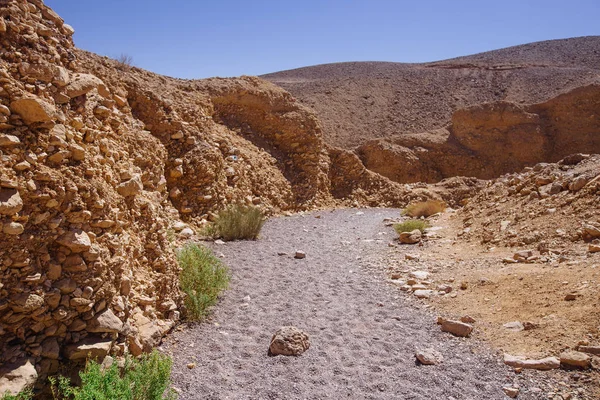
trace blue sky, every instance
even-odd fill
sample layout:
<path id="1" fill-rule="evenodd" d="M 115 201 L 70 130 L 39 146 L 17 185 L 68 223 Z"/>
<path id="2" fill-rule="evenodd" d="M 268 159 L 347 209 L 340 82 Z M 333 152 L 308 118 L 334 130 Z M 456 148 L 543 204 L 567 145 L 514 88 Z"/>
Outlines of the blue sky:
<path id="1" fill-rule="evenodd" d="M 162 74 L 183 78 L 199 78 L 218 76 L 256 75 L 310 65 L 347 61 L 382 61 L 415 62 L 432 61 L 481 52 L 535 41 L 600 34 L 600 0 L 415 0 L 409 1 L 393 0 L 155 0 L 45 0 L 47 4 L 60 14 L 76 31 L 74 38 L 78 47 L 103 55 L 115 57 L 123 53 L 132 56 L 134 65 Z"/>

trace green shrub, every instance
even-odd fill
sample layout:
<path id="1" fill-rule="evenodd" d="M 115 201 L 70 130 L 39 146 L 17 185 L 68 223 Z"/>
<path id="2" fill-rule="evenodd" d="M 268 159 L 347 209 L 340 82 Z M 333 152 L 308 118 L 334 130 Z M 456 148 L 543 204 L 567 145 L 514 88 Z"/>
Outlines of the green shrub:
<path id="1" fill-rule="evenodd" d="M 139 360 L 127 358 L 124 367 L 121 371 L 116 362 L 104 371 L 101 365 L 93 361 L 88 362 L 84 370 L 80 372 L 81 382 L 81 387 L 73 386 L 68 378 L 62 377 L 51 379 L 52 391 L 54 399 L 91 400 L 169 400 L 178 398 L 173 389 L 169 388 L 171 384 L 170 378 L 172 363 L 171 358 L 155 350 L 151 353 L 142 355 Z"/>
<path id="2" fill-rule="evenodd" d="M 429 227 L 429 223 L 424 220 L 408 220 L 401 223 L 394 225 L 394 228 L 398 234 L 405 232 L 411 232 L 416 229 L 420 230 L 423 234 L 424 230 Z"/>
<path id="3" fill-rule="evenodd" d="M 29 389 L 27 389 L 22 392 L 16 395 L 12 395 L 7 392 L 0 397 L 0 400 L 31 400 L 33 397 L 33 392 Z"/>
<path id="4" fill-rule="evenodd" d="M 178 251 L 177 256 L 180 266 L 182 270 L 180 276 L 180 284 L 181 288 L 186 295 L 185 303 L 189 319 L 202 319 L 208 312 L 208 308 L 216 303 L 219 294 L 223 289 L 227 288 L 229 280 L 228 269 L 219 259 L 214 256 L 210 250 L 195 244 L 188 244 Z"/>
<path id="5" fill-rule="evenodd" d="M 436 200 L 427 200 L 429 201 L 413 203 L 409 205 L 404 209 L 403 214 L 407 215 L 414 218 L 426 217 L 426 218 L 437 213 L 443 212 L 447 206 L 444 202 Z"/>
<path id="6" fill-rule="evenodd" d="M 249 239 L 253 240 L 257 238 L 265 220 L 263 213 L 257 208 L 252 206 L 234 205 L 222 211 L 218 215 L 214 223 L 214 229 L 217 236 L 221 237 L 226 241 L 242 239 Z"/>

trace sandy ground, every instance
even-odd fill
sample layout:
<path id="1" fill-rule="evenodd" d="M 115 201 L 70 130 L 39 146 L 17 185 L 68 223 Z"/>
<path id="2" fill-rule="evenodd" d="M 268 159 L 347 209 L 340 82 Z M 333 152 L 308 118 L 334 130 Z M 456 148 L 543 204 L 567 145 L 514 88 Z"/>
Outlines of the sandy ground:
<path id="1" fill-rule="evenodd" d="M 395 236 L 391 227 L 384 227 L 383 218 L 399 216 L 399 211 L 387 209 L 354 210 L 348 209 L 271 219 L 266 224 L 258 241 L 211 245 L 230 267 L 232 274 L 231 285 L 208 322 L 184 327 L 170 337 L 162 347 L 174 357 L 173 380 L 183 399 L 476 399 L 505 399 L 504 386 L 520 386 L 520 399 L 546 398 L 552 387 L 551 374 L 527 371 L 518 375 L 502 364 L 500 356 L 475 338 L 461 339 L 441 332 L 435 322 L 435 314 L 386 281 L 385 271 L 379 264 L 381 257 L 389 248 L 388 244 Z M 266 356 L 271 335 L 282 325 L 294 325 L 310 334 L 311 348 L 301 357 Z M 434 366 L 422 366 L 415 362 L 415 349 L 433 347 L 444 355 L 444 363 Z M 302 261 L 293 258 L 295 250 L 303 250 L 308 255 Z M 193 370 L 186 367 L 190 363 L 195 363 Z"/>

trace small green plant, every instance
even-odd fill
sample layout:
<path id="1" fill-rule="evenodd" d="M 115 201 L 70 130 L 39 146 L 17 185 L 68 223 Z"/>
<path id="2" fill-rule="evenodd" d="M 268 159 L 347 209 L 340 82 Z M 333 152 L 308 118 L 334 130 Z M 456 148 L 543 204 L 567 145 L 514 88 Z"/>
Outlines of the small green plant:
<path id="1" fill-rule="evenodd" d="M 426 218 L 437 213 L 443 212 L 447 206 L 444 202 L 436 200 L 427 200 L 429 201 L 413 203 L 409 205 L 404 209 L 403 214 L 415 218 L 425 217 Z"/>
<path id="2" fill-rule="evenodd" d="M 8 392 L 4 393 L 0 398 L 0 400 L 31 400 L 33 397 L 33 393 L 31 389 L 27 389 L 15 395 L 9 394 Z"/>
<path id="3" fill-rule="evenodd" d="M 121 371 L 116 362 L 104 371 L 101 365 L 93 361 L 88 362 L 84 370 L 80 372 L 81 382 L 81 387 L 73 386 L 67 377 L 50 378 L 53 396 L 55 400 L 61 399 L 84 400 L 169 400 L 176 399 L 177 395 L 170 387 L 171 383 L 170 378 L 172 363 L 171 358 L 155 350 L 151 353 L 142 355 L 139 360 L 127 358 L 124 367 Z"/>
<path id="4" fill-rule="evenodd" d="M 217 235 L 227 241 L 243 239 L 249 239 L 253 240 L 257 238 L 265 220 L 263 213 L 258 208 L 251 206 L 237 205 L 233 205 L 222 211 L 218 215 L 214 223 L 214 228 Z"/>
<path id="5" fill-rule="evenodd" d="M 394 228 L 398 234 L 405 232 L 411 232 L 417 229 L 424 233 L 425 229 L 429 227 L 429 223 L 424 220 L 417 220 L 411 219 L 413 220 L 408 220 L 398 224 L 394 224 Z"/>
<path id="6" fill-rule="evenodd" d="M 178 251 L 177 256 L 179 264 L 182 270 L 180 276 L 180 284 L 181 288 L 186 295 L 185 303 L 189 319 L 201 319 L 207 315 L 209 307 L 215 304 L 218 298 L 219 293 L 228 286 L 229 278 L 228 269 L 219 259 L 214 256 L 210 250 L 195 244 L 188 244 Z"/>

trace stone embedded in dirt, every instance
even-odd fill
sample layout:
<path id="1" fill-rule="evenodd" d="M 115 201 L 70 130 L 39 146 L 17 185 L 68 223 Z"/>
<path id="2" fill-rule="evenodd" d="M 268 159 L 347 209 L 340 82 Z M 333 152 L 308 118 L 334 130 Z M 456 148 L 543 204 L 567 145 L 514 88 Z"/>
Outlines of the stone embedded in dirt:
<path id="1" fill-rule="evenodd" d="M 104 86 L 104 82 L 99 78 L 90 74 L 78 73 L 73 75 L 71 82 L 67 85 L 66 90 L 66 94 L 71 98 L 77 97 L 88 93 L 94 89 L 98 89 L 101 85 Z"/>
<path id="2" fill-rule="evenodd" d="M 15 222 L 11 222 L 4 224 L 2 231 L 6 234 L 9 235 L 19 235 L 24 232 L 24 227 L 22 224 Z"/>
<path id="3" fill-rule="evenodd" d="M 473 330 L 473 326 L 469 324 L 460 321 L 441 319 L 441 329 L 443 332 L 447 332 L 459 337 L 468 337 Z"/>
<path id="4" fill-rule="evenodd" d="M 420 349 L 416 351 L 415 356 L 420 363 L 424 365 L 436 365 L 443 362 L 443 357 L 440 352 L 434 349 L 430 348 Z"/>
<path id="5" fill-rule="evenodd" d="M 595 253 L 600 252 L 600 245 L 596 244 L 590 243 L 588 247 L 588 251 L 591 253 Z"/>
<path id="6" fill-rule="evenodd" d="M 419 289 L 413 292 L 414 296 L 418 298 L 430 298 L 433 294 L 433 290 Z"/>
<path id="7" fill-rule="evenodd" d="M 567 294 L 564 299 L 566 301 L 573 301 L 577 299 L 577 298 L 581 296 L 582 295 L 576 292 L 572 292 L 572 293 Z"/>
<path id="8" fill-rule="evenodd" d="M 442 284 L 437 286 L 437 290 L 444 293 L 448 293 L 452 292 L 453 289 L 451 285 L 446 284 Z"/>
<path id="9" fill-rule="evenodd" d="M 595 238 L 596 237 L 600 237 L 600 228 L 594 225 L 588 223 L 583 225 L 584 232 L 590 236 Z"/>
<path id="10" fill-rule="evenodd" d="M 525 330 L 524 325 L 519 321 L 513 321 L 511 322 L 510 322 L 503 324 L 503 327 L 509 330 L 517 332 Z"/>
<path id="11" fill-rule="evenodd" d="M 187 227 L 183 229 L 182 229 L 179 235 L 184 238 L 189 238 L 193 236 L 194 235 L 194 231 L 191 228 Z"/>
<path id="12" fill-rule="evenodd" d="M 59 244 L 64 246 L 68 248 L 75 253 L 79 253 L 84 252 L 89 250 L 91 246 L 91 241 L 87 233 L 80 229 L 75 229 L 66 233 L 56 240 Z"/>
<path id="13" fill-rule="evenodd" d="M 418 261 L 419 259 L 419 255 L 417 254 L 412 254 L 406 253 L 405 255 L 405 259 L 408 260 L 413 260 Z"/>
<path id="14" fill-rule="evenodd" d="M 460 285 L 460 289 L 463 290 L 467 290 L 469 285 L 467 281 L 462 281 Z"/>
<path id="15" fill-rule="evenodd" d="M 461 323 L 462 322 L 471 324 L 476 322 L 476 320 L 472 317 L 468 315 L 466 315 L 460 318 Z"/>
<path id="16" fill-rule="evenodd" d="M 139 175 L 135 175 L 130 179 L 124 182 L 120 183 L 117 187 L 117 192 L 125 197 L 129 197 L 134 196 L 140 193 L 143 189 L 143 184 Z"/>
<path id="17" fill-rule="evenodd" d="M 87 338 L 78 343 L 66 346 L 64 350 L 64 355 L 67 359 L 72 360 L 93 359 L 98 361 L 103 359 L 109 352 L 112 346 L 112 339 Z"/>
<path id="18" fill-rule="evenodd" d="M 413 271 L 409 273 L 410 278 L 411 277 L 420 280 L 426 280 L 429 278 L 430 274 L 429 272 L 425 271 Z"/>
<path id="19" fill-rule="evenodd" d="M 593 346 L 585 345 L 582 345 L 578 346 L 578 351 L 595 355 L 600 356 L 600 346 Z"/>
<path id="20" fill-rule="evenodd" d="M 511 398 L 515 398 L 517 397 L 519 393 L 519 389 L 518 388 L 510 387 L 504 387 L 503 390 L 507 396 Z"/>
<path id="21" fill-rule="evenodd" d="M 555 357 L 549 357 L 542 359 L 537 360 L 533 359 L 526 359 L 525 357 L 513 356 L 509 354 L 505 353 L 504 358 L 504 362 L 505 364 L 515 368 L 531 369 L 544 370 L 549 370 L 556 369 L 560 367 L 560 360 Z"/>
<path id="22" fill-rule="evenodd" d="M 11 102 L 10 109 L 13 113 L 19 114 L 25 123 L 29 125 L 36 123 L 44 123 L 52 121 L 55 118 L 56 108 L 49 103 L 33 95 L 27 95 L 29 96 Z"/>
<path id="23" fill-rule="evenodd" d="M 23 359 L 12 364 L 4 365 L 0 367 L 0 394 L 4 395 L 7 391 L 9 395 L 16 395 L 28 388 L 31 388 L 35 383 L 38 377 L 37 371 L 29 359 Z"/>
<path id="24" fill-rule="evenodd" d="M 19 138 L 17 136 L 5 134 L 1 133 L 3 134 L 0 134 L 0 147 L 9 147 L 19 145 L 21 142 Z"/>
<path id="25" fill-rule="evenodd" d="M 530 330 L 537 329 L 539 326 L 540 325 L 529 321 L 526 321 L 522 323 L 525 331 Z"/>
<path id="26" fill-rule="evenodd" d="M 304 259 L 306 256 L 305 252 L 300 250 L 297 250 L 295 253 L 294 258 L 299 259 Z"/>
<path id="27" fill-rule="evenodd" d="M 273 356 L 280 355 L 295 356 L 300 355 L 310 348 L 310 343 L 308 335 L 299 329 L 293 326 L 285 326 L 278 329 L 271 339 L 268 355 Z"/>
<path id="28" fill-rule="evenodd" d="M 592 359 L 589 355 L 579 351 L 566 351 L 560 354 L 560 364 L 568 368 L 578 368 L 587 369 L 591 367 L 591 363 Z"/>
<path id="29" fill-rule="evenodd" d="M 416 229 L 410 232 L 401 232 L 399 235 L 399 239 L 400 243 L 407 244 L 416 244 L 420 242 L 422 237 L 422 234 L 420 230 Z"/>
<path id="30" fill-rule="evenodd" d="M 524 250 L 516 252 L 515 252 L 513 256 L 513 259 L 519 261 L 526 261 L 528 258 L 533 256 L 533 251 L 531 250 Z"/>
<path id="31" fill-rule="evenodd" d="M 18 190 L 10 188 L 0 188 L 0 215 L 13 215 L 19 212 L 23 207 L 23 202 L 18 191 Z"/>

